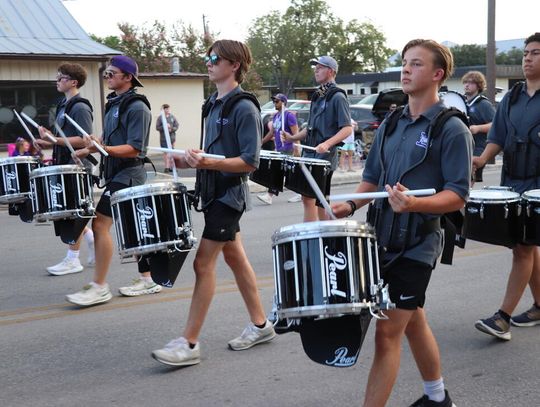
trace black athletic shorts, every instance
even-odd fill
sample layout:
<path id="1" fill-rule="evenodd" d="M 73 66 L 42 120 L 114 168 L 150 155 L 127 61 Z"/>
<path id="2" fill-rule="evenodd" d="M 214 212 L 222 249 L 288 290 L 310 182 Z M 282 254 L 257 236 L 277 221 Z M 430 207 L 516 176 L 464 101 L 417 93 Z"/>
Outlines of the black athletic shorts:
<path id="1" fill-rule="evenodd" d="M 391 301 L 396 304 L 396 308 L 401 309 L 414 310 L 418 307 L 423 308 L 425 301 L 425 295 L 430 279 L 433 267 L 425 263 L 406 258 L 401 257 L 381 273 L 385 283 L 389 285 L 389 292 Z"/>
<path id="2" fill-rule="evenodd" d="M 101 214 L 112 218 L 112 211 L 110 198 L 113 193 L 118 191 L 129 187 L 128 185 L 121 183 L 114 182 L 110 182 L 105 188 L 99 202 L 96 207 L 96 212 L 99 212 Z"/>
<path id="3" fill-rule="evenodd" d="M 216 200 L 214 200 L 208 207 L 204 209 L 205 226 L 202 235 L 203 238 L 221 242 L 234 241 L 236 233 L 240 231 L 239 221 L 244 211 L 238 211 Z"/>

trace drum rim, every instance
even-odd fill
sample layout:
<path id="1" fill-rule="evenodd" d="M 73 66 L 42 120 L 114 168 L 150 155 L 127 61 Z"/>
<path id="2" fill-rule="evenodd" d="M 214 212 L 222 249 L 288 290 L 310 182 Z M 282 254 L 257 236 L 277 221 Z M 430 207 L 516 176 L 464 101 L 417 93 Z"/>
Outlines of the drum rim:
<path id="1" fill-rule="evenodd" d="M 522 198 L 527 201 L 538 202 L 540 202 L 540 189 L 535 189 L 526 191 L 522 194 Z M 531 193 L 537 193 L 538 195 L 539 196 L 534 196 L 528 195 Z"/>
<path id="2" fill-rule="evenodd" d="M 124 249 L 119 249 L 118 252 L 122 258 L 131 257 L 135 255 L 142 255 L 157 252 L 161 252 L 168 251 L 169 247 L 173 247 L 179 243 L 186 243 L 185 240 L 179 239 L 177 240 L 172 240 L 164 242 L 155 243 L 141 246 L 132 247 Z M 185 250 L 192 250 L 193 246 L 191 246 Z"/>
<path id="3" fill-rule="evenodd" d="M 297 237 L 303 239 L 307 238 L 326 237 L 355 237 L 376 238 L 375 229 L 368 223 L 350 219 L 339 219 L 335 220 L 331 220 L 303 223 L 299 223 L 282 227 L 273 233 L 272 238 L 273 246 L 296 240 Z"/>
<path id="4" fill-rule="evenodd" d="M 89 170 L 83 166 L 72 164 L 66 165 L 60 165 L 46 166 L 34 169 L 30 174 L 30 179 L 32 179 L 48 175 L 71 174 L 89 174 Z"/>
<path id="5" fill-rule="evenodd" d="M 184 193 L 187 189 L 183 183 L 171 181 L 164 181 L 161 182 L 146 184 L 125 188 L 115 192 L 111 196 L 111 205 L 137 198 L 143 197 L 163 195 Z"/>
<path id="6" fill-rule="evenodd" d="M 307 157 L 303 157 L 285 156 L 285 161 L 296 162 L 300 163 L 301 162 L 319 165 L 325 165 L 330 166 L 331 165 L 330 161 L 323 159 L 313 158 Z"/>
<path id="7" fill-rule="evenodd" d="M 482 203 L 485 202 L 518 202 L 521 197 L 519 193 L 513 191 L 503 190 L 499 190 L 491 189 L 493 190 L 485 189 L 475 190 L 470 191 L 469 196 L 468 202 Z M 487 195 L 491 194 L 496 196 L 492 198 L 486 196 L 482 197 L 477 196 L 475 197 L 471 196 L 473 195 L 483 194 Z"/>
<path id="8" fill-rule="evenodd" d="M 68 219 L 79 218 L 79 214 L 83 215 L 84 217 L 96 215 L 94 210 L 91 215 L 88 215 L 85 209 L 78 208 L 76 209 L 68 209 L 60 211 L 50 211 L 46 212 L 34 213 L 34 217 L 38 222 L 45 221 L 52 221 L 64 219 Z M 72 216 L 65 216 L 70 215 Z"/>
<path id="9" fill-rule="evenodd" d="M 16 192 L 18 193 L 10 194 L 0 195 L 0 204 L 8 204 L 15 203 L 24 202 L 25 199 L 31 196 L 31 192 Z M 6 198 L 10 198 L 11 199 L 6 199 Z"/>
<path id="10" fill-rule="evenodd" d="M 36 157 L 28 156 L 17 156 L 13 157 L 10 157 L 0 158 L 0 166 L 5 165 L 21 163 L 39 163 L 40 159 Z"/>
<path id="11" fill-rule="evenodd" d="M 320 317 L 342 314 L 354 314 L 359 313 L 374 306 L 374 303 L 367 301 L 361 302 L 354 302 L 338 304 L 317 305 L 286 308 L 278 308 L 277 311 L 278 316 L 282 318 L 299 318 L 315 316 L 322 316 Z M 325 313 L 321 311 L 335 311 Z M 358 309 L 358 312 L 353 310 Z"/>

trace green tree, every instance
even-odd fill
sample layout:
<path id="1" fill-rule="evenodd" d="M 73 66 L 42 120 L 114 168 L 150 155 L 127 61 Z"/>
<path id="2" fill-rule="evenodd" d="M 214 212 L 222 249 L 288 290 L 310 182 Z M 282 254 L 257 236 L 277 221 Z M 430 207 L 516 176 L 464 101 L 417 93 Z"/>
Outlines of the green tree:
<path id="1" fill-rule="evenodd" d="M 265 16 L 257 18 L 249 29 L 248 42 L 255 60 L 255 68 L 265 82 L 276 84 L 282 92 L 287 93 L 295 86 L 308 86 L 313 84 L 313 73 L 309 65 L 309 60 L 319 55 L 330 54 L 340 63 L 340 73 L 380 69 L 384 68 L 387 59 L 391 51 L 384 46 L 385 38 L 372 24 L 359 22 L 354 20 L 345 25 L 342 20 L 334 16 L 324 0 L 292 0 L 290 6 L 284 14 L 274 11 Z"/>
<path id="2" fill-rule="evenodd" d="M 523 50 L 513 47 L 512 49 L 506 52 L 502 52 L 496 55 L 496 64 L 501 65 L 521 65 L 522 61 L 523 54 Z"/>
<path id="3" fill-rule="evenodd" d="M 468 44 L 464 45 L 458 45 L 451 48 L 452 53 L 454 58 L 454 62 L 455 66 L 470 66 L 485 65 L 486 61 L 486 45 Z"/>

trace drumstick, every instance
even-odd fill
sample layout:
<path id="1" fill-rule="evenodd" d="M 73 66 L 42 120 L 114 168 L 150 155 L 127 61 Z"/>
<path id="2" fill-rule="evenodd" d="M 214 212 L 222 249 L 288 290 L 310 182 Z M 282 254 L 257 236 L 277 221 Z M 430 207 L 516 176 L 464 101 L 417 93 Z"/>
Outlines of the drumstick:
<path id="1" fill-rule="evenodd" d="M 159 147 L 148 147 L 148 150 L 165 152 L 178 155 L 186 155 L 186 151 L 185 150 L 177 149 L 171 149 Z M 221 160 L 227 158 L 223 155 L 220 155 L 204 153 L 198 153 L 201 157 L 218 159 Z"/>
<path id="2" fill-rule="evenodd" d="M 64 140 L 66 146 L 70 151 L 75 162 L 80 165 L 83 166 L 82 162 L 78 156 L 76 156 L 75 151 L 72 146 L 67 137 L 61 128 L 56 121 L 55 121 L 54 125 L 57 131 L 61 136 Z"/>
<path id="3" fill-rule="evenodd" d="M 79 125 L 76 121 L 71 118 L 68 114 L 63 114 L 83 136 L 90 137 L 90 135 L 81 127 Z M 109 155 L 96 141 L 92 139 L 92 142 L 95 147 L 99 150 L 102 155 L 109 156 Z"/>
<path id="4" fill-rule="evenodd" d="M 359 193 L 344 194 L 332 195 L 329 196 L 329 200 L 334 201 L 342 201 L 358 199 L 373 199 L 388 198 L 389 195 L 388 192 L 382 191 L 381 192 Z M 433 195 L 437 192 L 434 188 L 428 189 L 409 190 L 402 192 L 406 195 L 413 196 L 426 196 Z"/>
<path id="5" fill-rule="evenodd" d="M 35 147 L 39 150 L 41 150 L 41 148 L 36 144 L 36 140 L 29 129 L 26 124 L 21 117 L 14 108 L 13 110 L 14 112 L 22 126 L 25 130 L 31 139 Z"/>
<path id="6" fill-rule="evenodd" d="M 300 144 L 294 144 L 295 147 L 302 149 L 306 149 L 316 151 L 316 148 L 314 147 L 304 145 Z"/>
<path id="7" fill-rule="evenodd" d="M 37 129 L 39 129 L 39 125 L 31 118 L 23 112 L 21 112 L 21 116 L 32 125 Z M 55 137 L 51 135 L 48 131 L 46 131 L 46 135 L 53 143 L 57 143 L 57 141 Z"/>
<path id="8" fill-rule="evenodd" d="M 168 127 L 168 124 L 166 119 L 166 115 L 164 109 L 162 109 L 160 114 L 161 118 L 161 120 L 166 142 L 169 149 L 172 149 L 172 144 Z M 175 183 L 178 182 L 178 176 L 177 171 L 176 164 L 174 164 L 172 170 L 173 168 L 173 179 Z M 167 161 L 170 161 L 168 157 L 167 156 Z"/>
<path id="9" fill-rule="evenodd" d="M 315 180 L 303 162 L 301 161 L 300 166 L 306 178 L 312 189 L 330 217 L 332 219 L 337 219 L 319 187 Z"/>

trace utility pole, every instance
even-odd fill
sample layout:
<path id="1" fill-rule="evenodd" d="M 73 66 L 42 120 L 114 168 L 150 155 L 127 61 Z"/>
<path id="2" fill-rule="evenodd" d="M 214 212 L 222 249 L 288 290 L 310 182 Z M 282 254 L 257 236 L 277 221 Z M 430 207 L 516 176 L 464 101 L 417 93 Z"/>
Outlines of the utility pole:
<path id="1" fill-rule="evenodd" d="M 487 44 L 486 61 L 487 98 L 493 103 L 495 102 L 496 70 L 495 57 L 496 50 L 495 45 L 495 26 L 496 4 L 496 0 L 487 0 L 488 4 Z"/>

